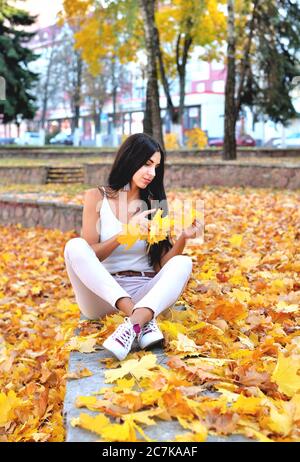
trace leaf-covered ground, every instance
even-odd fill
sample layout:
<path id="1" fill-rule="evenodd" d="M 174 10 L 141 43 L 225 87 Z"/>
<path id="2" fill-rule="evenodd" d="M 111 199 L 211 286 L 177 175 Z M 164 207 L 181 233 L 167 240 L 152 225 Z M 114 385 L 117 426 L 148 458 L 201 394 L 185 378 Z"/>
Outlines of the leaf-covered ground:
<path id="1" fill-rule="evenodd" d="M 205 203 L 205 243 L 194 248 L 192 240 L 186 250 L 194 262 L 192 277 L 180 301 L 187 307 L 184 311 L 170 310 L 158 319 L 165 336 L 165 352 L 168 357 L 168 367 L 162 366 L 151 352 L 133 352 L 122 364 L 109 358 L 105 361 L 107 388 L 90 397 L 79 397 L 74 405 L 99 411 L 97 418 L 82 414 L 72 423 L 97 433 L 103 441 L 133 441 L 147 439 L 147 427 L 161 420 L 178 419 L 183 432 L 174 439 L 181 441 L 205 441 L 209 433 L 224 435 L 240 433 L 255 439 L 270 441 L 300 441 L 300 267 L 300 192 L 245 189 L 205 188 L 200 191 L 178 191 L 169 193 L 168 198 L 202 198 Z M 74 235 L 56 230 L 24 229 L 19 226 L 0 227 L 1 256 L 0 266 L 0 441 L 63 441 L 65 436 L 62 417 L 69 350 L 94 351 L 121 321 L 121 316 L 111 316 L 102 321 L 80 322 L 80 335 L 74 336 L 73 329 L 78 325 L 79 313 L 65 269 L 63 257 L 64 244 Z M 73 375 L 73 379 L 90 373 L 85 370 Z M 206 391 L 218 392 L 214 397 Z"/>

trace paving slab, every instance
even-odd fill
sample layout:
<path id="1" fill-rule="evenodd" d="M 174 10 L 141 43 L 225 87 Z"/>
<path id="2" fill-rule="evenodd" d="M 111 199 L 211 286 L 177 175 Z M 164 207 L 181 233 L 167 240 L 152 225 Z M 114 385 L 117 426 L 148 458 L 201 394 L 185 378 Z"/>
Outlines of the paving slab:
<path id="1" fill-rule="evenodd" d="M 91 396 L 102 388 L 111 386 L 113 385 L 105 383 L 105 364 L 100 361 L 112 355 L 107 350 L 101 349 L 92 353 L 81 353 L 77 351 L 70 352 L 68 372 L 74 372 L 87 367 L 93 374 L 92 376 L 76 379 L 68 379 L 67 381 L 63 412 L 66 431 L 66 442 L 96 442 L 101 439 L 98 435 L 80 428 L 71 426 L 71 421 L 74 417 L 78 417 L 83 412 L 92 415 L 98 415 L 99 413 L 91 411 L 85 408 L 76 408 L 75 403 L 77 396 Z M 158 421 L 156 425 L 147 427 L 143 429 L 148 437 L 156 442 L 163 442 L 174 441 L 176 435 L 184 435 L 185 431 L 177 421 Z M 209 435 L 207 442 L 249 442 L 254 441 L 241 435 L 235 434 L 226 437 Z M 156 346 L 150 351 L 158 357 L 157 362 L 165 366 L 168 358 L 164 353 L 161 346 Z M 209 394 L 218 397 L 217 393 L 206 392 L 205 394 Z M 86 319 L 82 316 L 81 319 Z"/>

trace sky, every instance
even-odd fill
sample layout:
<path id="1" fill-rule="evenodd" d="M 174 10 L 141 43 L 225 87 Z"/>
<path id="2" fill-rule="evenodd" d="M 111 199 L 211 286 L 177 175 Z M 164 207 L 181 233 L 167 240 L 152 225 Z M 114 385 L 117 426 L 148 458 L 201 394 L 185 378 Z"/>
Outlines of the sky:
<path id="1" fill-rule="evenodd" d="M 56 21 L 56 15 L 62 6 L 63 0 L 24 0 L 22 1 L 20 0 L 15 3 L 19 6 L 34 15 L 38 15 L 37 26 L 41 28 L 54 24 Z"/>

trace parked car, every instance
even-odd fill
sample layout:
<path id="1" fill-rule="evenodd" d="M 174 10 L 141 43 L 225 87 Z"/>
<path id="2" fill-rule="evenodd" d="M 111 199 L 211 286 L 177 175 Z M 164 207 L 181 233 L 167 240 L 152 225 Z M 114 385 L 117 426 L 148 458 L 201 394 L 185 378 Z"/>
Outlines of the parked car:
<path id="1" fill-rule="evenodd" d="M 2 137 L 4 138 L 0 138 L 0 145 L 5 145 L 14 144 L 15 140 L 15 138 L 14 138 Z"/>
<path id="2" fill-rule="evenodd" d="M 282 139 L 283 138 L 272 138 L 264 145 L 268 147 L 281 148 L 291 148 L 296 147 L 294 148 L 300 147 L 300 133 L 295 133 L 297 134 L 291 134 L 285 137 L 285 144 Z"/>
<path id="3" fill-rule="evenodd" d="M 50 145 L 51 144 L 58 145 L 60 144 L 65 145 L 73 145 L 73 135 L 71 134 L 67 134 L 63 132 L 59 132 L 53 137 L 49 140 Z"/>
<path id="4" fill-rule="evenodd" d="M 287 136 L 285 142 L 286 146 L 289 147 L 300 147 L 300 133 L 295 133 L 297 134 L 292 134 Z"/>
<path id="5" fill-rule="evenodd" d="M 267 142 L 265 142 L 263 146 L 266 147 L 275 148 L 279 147 L 280 142 L 281 144 L 281 139 L 277 137 L 272 137 L 274 138 L 270 138 Z"/>
<path id="6" fill-rule="evenodd" d="M 238 137 L 236 140 L 237 146 L 256 146 L 256 141 L 249 135 L 243 135 L 245 136 Z M 219 138 L 217 139 L 210 139 L 208 143 L 209 146 L 212 147 L 222 147 L 224 143 L 224 139 L 223 138 Z"/>
<path id="7" fill-rule="evenodd" d="M 15 143 L 18 145 L 28 145 L 32 146 L 36 145 L 39 146 L 43 144 L 41 134 L 37 132 L 31 132 L 27 131 L 29 132 L 25 132 L 22 136 L 15 139 Z"/>

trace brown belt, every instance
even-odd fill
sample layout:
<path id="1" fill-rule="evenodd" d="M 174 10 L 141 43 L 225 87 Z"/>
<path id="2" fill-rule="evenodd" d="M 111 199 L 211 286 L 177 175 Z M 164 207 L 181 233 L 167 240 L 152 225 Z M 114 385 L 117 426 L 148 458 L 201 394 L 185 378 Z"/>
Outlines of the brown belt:
<path id="1" fill-rule="evenodd" d="M 119 271 L 121 272 L 113 273 L 111 274 L 114 276 L 124 275 L 127 276 L 137 276 L 154 277 L 156 274 L 156 272 L 148 272 L 130 271 Z"/>

